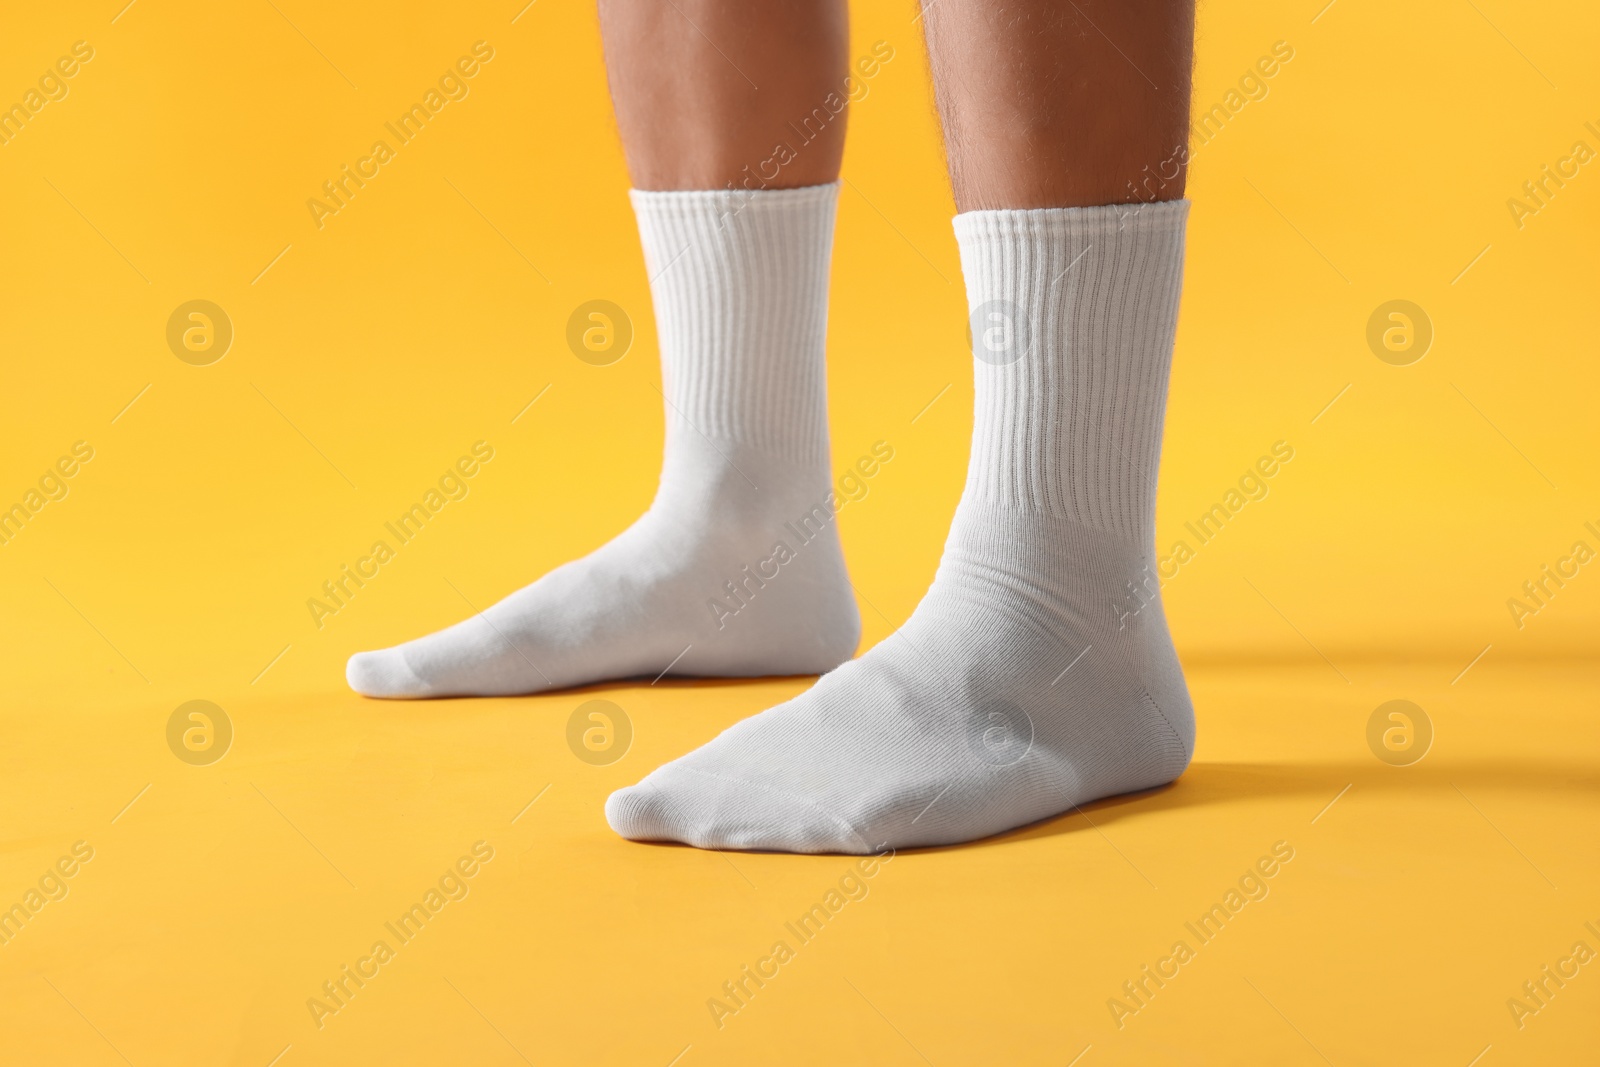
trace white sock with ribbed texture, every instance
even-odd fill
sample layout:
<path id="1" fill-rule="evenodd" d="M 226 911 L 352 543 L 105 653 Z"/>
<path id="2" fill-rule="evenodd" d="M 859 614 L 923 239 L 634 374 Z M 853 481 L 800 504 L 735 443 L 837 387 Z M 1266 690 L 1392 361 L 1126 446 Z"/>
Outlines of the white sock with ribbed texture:
<path id="1" fill-rule="evenodd" d="M 829 271 L 837 184 L 788 190 L 633 192 L 651 285 L 661 352 L 667 428 L 663 469 L 653 505 L 637 522 L 592 554 L 562 566 L 472 618 L 432 635 L 349 659 L 347 680 L 356 691 L 376 698 L 519 694 L 621 678 L 658 675 L 741 676 L 820 673 L 850 658 L 859 640 L 859 621 L 829 505 L 824 346 Z M 802 546 L 789 531 L 795 522 L 808 531 Z"/>
<path id="2" fill-rule="evenodd" d="M 1168 783 L 1185 769 L 1194 747 L 1193 710 L 1166 625 L 1153 567 L 1156 474 L 1181 279 L 1187 201 L 1135 206 L 968 212 L 955 219 L 975 338 L 976 413 L 968 481 L 933 586 L 902 628 L 868 653 L 823 677 L 811 691 L 735 725 L 707 744 L 611 796 L 605 812 L 614 830 L 631 839 L 677 840 L 706 848 L 851 853 L 962 842 L 1014 828 L 1098 798 Z"/>

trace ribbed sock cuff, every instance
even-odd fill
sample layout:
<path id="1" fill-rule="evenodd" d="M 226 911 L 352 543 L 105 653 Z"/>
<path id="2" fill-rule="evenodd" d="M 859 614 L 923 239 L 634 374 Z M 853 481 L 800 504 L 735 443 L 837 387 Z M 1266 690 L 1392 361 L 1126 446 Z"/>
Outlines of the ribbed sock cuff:
<path id="1" fill-rule="evenodd" d="M 1004 506 L 1042 510 L 1100 529 L 1145 540 L 1152 536 L 1156 477 L 1181 278 L 1188 201 L 1073 208 L 966 212 L 954 219 L 972 315 L 976 384 L 975 424 L 967 494 Z"/>
<path id="2" fill-rule="evenodd" d="M 825 358 L 827 296 L 838 184 L 779 190 L 632 191 L 649 273 L 661 351 L 669 423 L 688 423 L 678 429 L 740 443 L 800 461 L 827 461 Z"/>

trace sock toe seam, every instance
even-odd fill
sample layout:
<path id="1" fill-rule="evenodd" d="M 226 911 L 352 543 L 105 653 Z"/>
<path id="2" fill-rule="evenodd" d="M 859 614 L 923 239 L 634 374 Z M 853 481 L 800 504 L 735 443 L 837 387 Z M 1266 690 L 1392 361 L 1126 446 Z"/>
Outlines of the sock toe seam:
<path id="1" fill-rule="evenodd" d="M 729 784 L 750 787 L 773 796 L 799 803 L 843 827 L 859 844 L 870 852 L 871 848 L 861 834 L 848 820 L 802 796 L 775 788 L 767 784 L 746 779 L 726 776 L 689 767 L 679 767 L 679 771 Z"/>
<path id="2" fill-rule="evenodd" d="M 424 693 L 432 692 L 433 686 L 412 667 L 402 650 L 394 649 L 395 659 L 400 670 L 409 686 Z"/>

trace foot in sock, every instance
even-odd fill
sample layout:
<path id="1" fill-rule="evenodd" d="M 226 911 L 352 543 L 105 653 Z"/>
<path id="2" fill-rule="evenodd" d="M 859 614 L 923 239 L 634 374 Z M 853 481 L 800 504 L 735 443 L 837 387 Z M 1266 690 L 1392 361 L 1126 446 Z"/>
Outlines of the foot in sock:
<path id="1" fill-rule="evenodd" d="M 350 686 L 369 697 L 412 697 L 519 694 L 637 676 L 740 676 L 823 673 L 851 657 L 859 637 L 859 620 L 831 512 L 823 353 L 828 273 L 837 185 L 755 192 L 634 192 L 634 200 L 650 275 L 662 358 L 668 434 L 660 486 L 650 510 L 617 538 L 453 627 L 393 648 L 354 655 L 346 669 Z"/>
<path id="2" fill-rule="evenodd" d="M 1160 603 L 1153 550 L 1155 482 L 1181 271 L 1186 202 L 1124 207 L 969 212 L 956 223 L 979 346 L 973 450 L 967 483 L 934 584 L 903 628 L 861 658 L 825 675 L 811 691 L 749 719 L 610 798 L 605 812 L 616 832 L 638 840 L 675 840 L 706 848 L 855 853 L 969 841 L 1054 815 L 1097 798 L 1163 785 L 1180 775 L 1194 750 L 1194 716 Z"/>

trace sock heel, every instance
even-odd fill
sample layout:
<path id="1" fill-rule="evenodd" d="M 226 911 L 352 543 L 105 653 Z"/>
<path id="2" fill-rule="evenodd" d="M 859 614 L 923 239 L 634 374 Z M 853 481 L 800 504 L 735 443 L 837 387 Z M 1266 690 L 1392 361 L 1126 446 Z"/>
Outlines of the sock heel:
<path id="1" fill-rule="evenodd" d="M 1146 711 L 1155 727 L 1154 742 L 1152 753 L 1160 784 L 1174 780 L 1186 769 L 1192 757 L 1193 735 L 1193 716 L 1186 699 L 1182 708 L 1177 711 L 1177 722 L 1147 690 L 1141 690 L 1141 698 Z M 1187 721 L 1188 730 L 1180 728 Z"/>

